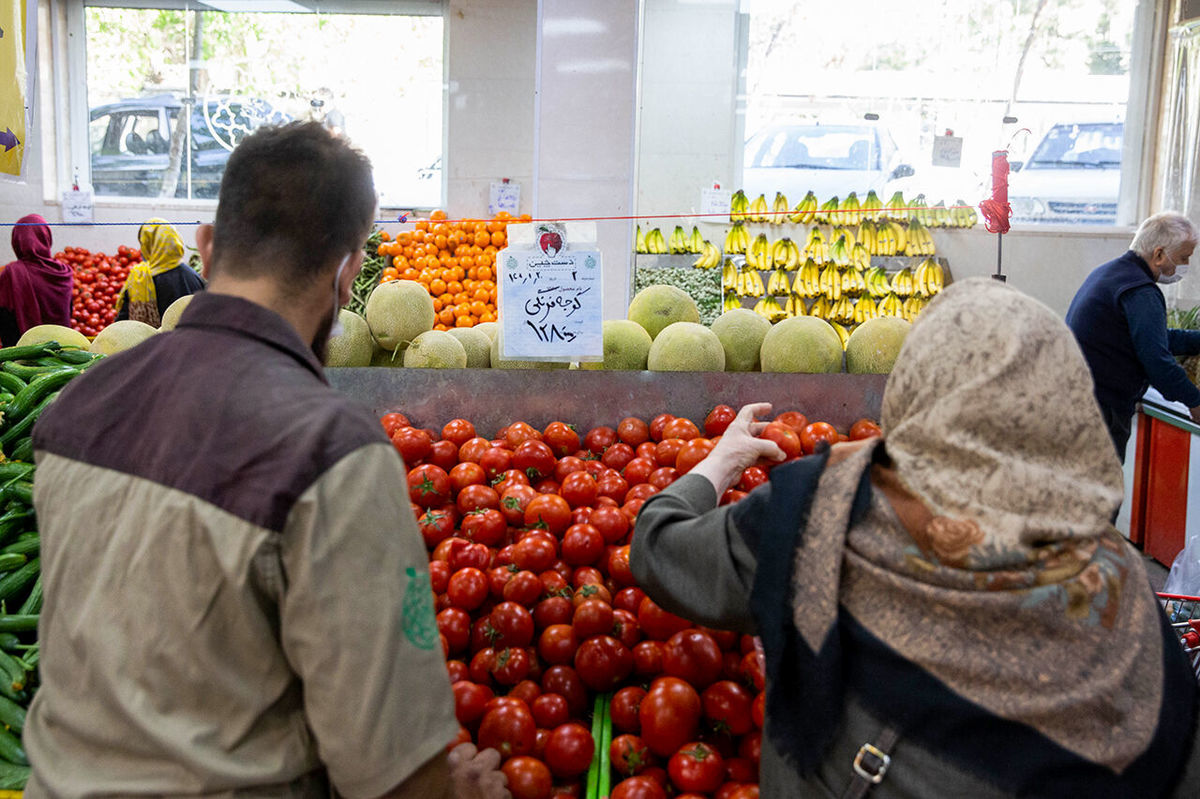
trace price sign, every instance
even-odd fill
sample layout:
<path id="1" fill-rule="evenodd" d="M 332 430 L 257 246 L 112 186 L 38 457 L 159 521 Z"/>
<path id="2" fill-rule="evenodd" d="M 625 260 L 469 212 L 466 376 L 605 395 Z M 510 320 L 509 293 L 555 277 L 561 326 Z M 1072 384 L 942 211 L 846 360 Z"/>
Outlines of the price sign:
<path id="1" fill-rule="evenodd" d="M 934 140 L 931 164 L 935 166 L 959 167 L 961 163 L 963 142 L 962 137 L 952 136 L 935 136 Z"/>
<path id="2" fill-rule="evenodd" d="M 700 214 L 705 215 L 723 215 L 729 212 L 732 199 L 732 191 L 713 188 L 704 188 L 701 192 L 701 207 Z"/>
<path id="3" fill-rule="evenodd" d="M 520 197 L 520 184 L 507 181 L 501 182 L 494 182 L 490 184 L 489 201 L 489 215 L 494 216 L 502 211 L 507 212 L 513 216 L 518 216 Z"/>
<path id="4" fill-rule="evenodd" d="M 62 193 L 62 221 L 70 223 L 91 223 L 94 219 L 94 208 L 93 195 L 90 188 L 80 189 L 76 188 Z"/>
<path id="5" fill-rule="evenodd" d="M 533 247 L 507 248 L 498 253 L 500 316 L 500 351 L 502 359 L 560 362 L 603 360 L 602 307 L 602 265 L 600 251 L 567 249 L 558 226 L 539 226 Z"/>

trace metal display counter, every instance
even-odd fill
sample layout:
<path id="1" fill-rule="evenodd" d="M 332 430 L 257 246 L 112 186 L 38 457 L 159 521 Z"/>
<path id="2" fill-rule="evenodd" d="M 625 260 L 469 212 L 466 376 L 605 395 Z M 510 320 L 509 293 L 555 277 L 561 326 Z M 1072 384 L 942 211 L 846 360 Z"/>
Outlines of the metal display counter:
<path id="1" fill-rule="evenodd" d="M 585 430 L 602 424 L 614 427 L 625 416 L 637 416 L 647 421 L 663 411 L 689 418 L 699 424 L 716 403 L 737 407 L 750 402 L 771 401 L 775 412 L 798 409 L 813 421 L 827 421 L 844 432 L 860 417 L 878 420 L 886 375 L 808 375 L 765 373 L 462 369 L 418 369 L 371 367 L 326 369 L 331 385 L 367 405 L 377 416 L 396 409 L 405 413 L 416 426 L 438 427 L 458 416 L 472 421 L 481 435 L 489 436 L 510 422 L 523 420 L 539 428 L 559 419 Z"/>
<path id="2" fill-rule="evenodd" d="M 1189 538 L 1200 534 L 1200 426 L 1193 422 L 1182 404 L 1168 402 L 1151 389 L 1143 399 L 1141 409 L 1136 416 L 1131 445 L 1127 453 L 1127 463 L 1132 457 L 1132 477 L 1129 495 L 1129 538 L 1160 563 L 1170 566 Z"/>

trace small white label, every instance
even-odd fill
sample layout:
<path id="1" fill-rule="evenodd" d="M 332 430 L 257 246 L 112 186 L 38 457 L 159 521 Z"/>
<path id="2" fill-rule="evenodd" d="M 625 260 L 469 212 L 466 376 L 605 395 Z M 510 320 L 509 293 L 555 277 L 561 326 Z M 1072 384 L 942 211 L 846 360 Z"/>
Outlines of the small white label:
<path id="1" fill-rule="evenodd" d="M 712 188 L 704 188 L 701 192 L 700 214 L 707 216 L 727 216 L 729 212 L 732 198 L 732 191 Z M 715 218 L 709 221 L 720 221 Z"/>
<path id="2" fill-rule="evenodd" d="M 963 137 L 951 136 L 935 136 L 933 147 L 931 165 L 936 166 L 957 167 L 961 165 Z"/>
<path id="3" fill-rule="evenodd" d="M 70 223 L 90 223 L 94 221 L 94 204 L 92 191 L 88 189 L 73 189 L 62 193 L 62 221 Z"/>
<path id="4" fill-rule="evenodd" d="M 494 182 L 490 184 L 489 203 L 489 213 L 492 217 L 502 211 L 510 213 L 514 217 L 518 215 L 520 200 L 520 184 L 512 182 Z"/>

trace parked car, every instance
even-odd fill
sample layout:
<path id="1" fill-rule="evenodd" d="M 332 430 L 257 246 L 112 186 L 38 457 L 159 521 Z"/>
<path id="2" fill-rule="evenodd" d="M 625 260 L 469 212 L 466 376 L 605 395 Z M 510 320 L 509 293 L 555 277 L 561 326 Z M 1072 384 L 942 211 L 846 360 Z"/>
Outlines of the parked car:
<path id="1" fill-rule="evenodd" d="M 1012 221 L 1018 223 L 1115 224 L 1120 180 L 1123 139 L 1123 122 L 1068 122 L 1053 125 L 1042 138 L 1028 160 L 1009 179 L 1009 198 L 1013 213 Z"/>
<path id="2" fill-rule="evenodd" d="M 832 124 L 809 123 L 772 125 L 756 133 L 746 142 L 742 188 L 751 198 L 763 193 L 770 201 L 776 191 L 783 191 L 793 203 L 812 190 L 821 200 L 855 191 L 861 199 L 872 188 L 886 200 L 885 192 L 892 181 L 913 175 L 913 167 L 904 161 L 892 135 L 885 127 L 872 124 Z"/>
<path id="3" fill-rule="evenodd" d="M 93 187 L 98 195 L 137 196 L 158 196 L 168 170 L 171 135 L 184 101 L 172 93 L 126 99 L 93 108 L 90 113 L 89 133 Z M 262 125 L 287 122 L 292 118 L 258 98 L 207 97 L 195 104 L 191 114 L 176 197 L 216 198 L 226 162 L 233 147 L 246 135 Z"/>

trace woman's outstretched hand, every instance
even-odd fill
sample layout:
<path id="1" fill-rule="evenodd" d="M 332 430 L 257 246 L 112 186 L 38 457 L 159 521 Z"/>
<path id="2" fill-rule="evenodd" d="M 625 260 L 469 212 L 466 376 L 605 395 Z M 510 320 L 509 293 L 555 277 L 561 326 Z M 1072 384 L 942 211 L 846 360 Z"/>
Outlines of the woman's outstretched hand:
<path id="1" fill-rule="evenodd" d="M 762 458 L 774 461 L 784 460 L 785 454 L 773 441 L 756 437 L 766 426 L 766 422 L 756 420 L 758 416 L 769 414 L 772 408 L 771 403 L 751 403 L 742 407 L 709 455 L 692 469 L 691 473 L 704 477 L 712 483 L 719 498 L 738 479 L 742 471 Z"/>

